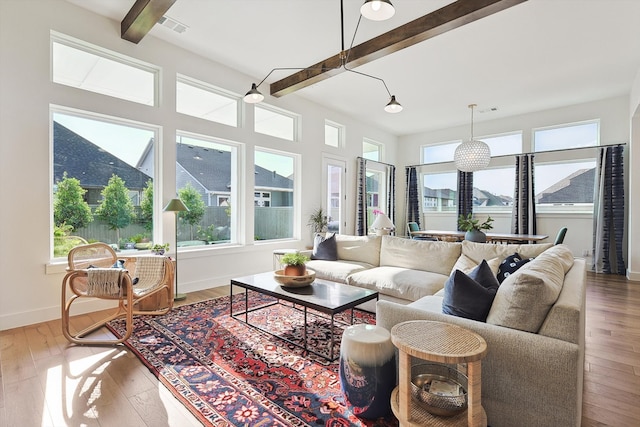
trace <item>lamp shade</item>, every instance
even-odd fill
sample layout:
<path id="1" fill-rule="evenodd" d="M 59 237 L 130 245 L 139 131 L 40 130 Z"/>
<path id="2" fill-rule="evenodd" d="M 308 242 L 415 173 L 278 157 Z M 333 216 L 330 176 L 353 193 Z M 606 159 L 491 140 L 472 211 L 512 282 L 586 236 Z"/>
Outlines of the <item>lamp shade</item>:
<path id="1" fill-rule="evenodd" d="M 251 87 L 250 91 L 247 92 L 243 99 L 245 103 L 258 103 L 264 100 L 264 96 L 257 90 L 257 87 L 255 83 L 252 83 L 252 87 Z"/>
<path id="2" fill-rule="evenodd" d="M 363 16 L 368 19 L 376 21 L 380 21 L 384 20 L 389 19 L 395 14 L 395 9 L 390 0 L 366 0 L 364 4 L 361 7 L 360 11 Z"/>
<path id="3" fill-rule="evenodd" d="M 472 172 L 484 169 L 489 165 L 491 155 L 489 146 L 481 141 L 472 139 L 462 143 L 456 148 L 454 155 L 455 164 L 457 169 L 463 172 Z"/>
<path id="4" fill-rule="evenodd" d="M 387 105 L 385 106 L 384 110 L 389 113 L 396 113 L 401 112 L 403 108 L 401 104 L 396 100 L 395 95 L 391 95 L 391 99 Z"/>
<path id="5" fill-rule="evenodd" d="M 372 222 L 371 228 L 375 230 L 388 229 L 394 229 L 395 227 L 393 223 L 384 213 L 381 212 L 377 214 L 376 218 L 373 223 Z"/>
<path id="6" fill-rule="evenodd" d="M 185 204 L 183 203 L 181 199 L 177 198 L 173 199 L 171 199 L 164 208 L 163 211 L 168 212 L 172 212 L 189 211 L 189 210 Z"/>

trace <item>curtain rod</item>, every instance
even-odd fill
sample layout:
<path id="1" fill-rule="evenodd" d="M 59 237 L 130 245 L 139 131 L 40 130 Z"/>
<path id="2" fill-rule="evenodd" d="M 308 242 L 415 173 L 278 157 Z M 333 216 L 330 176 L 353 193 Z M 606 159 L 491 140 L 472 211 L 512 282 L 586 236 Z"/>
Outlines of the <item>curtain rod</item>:
<path id="1" fill-rule="evenodd" d="M 379 164 L 382 165 L 395 167 L 395 165 L 378 161 L 364 158 L 365 157 L 360 156 L 356 157 L 359 159 L 363 159 L 366 162 L 374 162 Z"/>
<path id="2" fill-rule="evenodd" d="M 496 159 L 510 157 L 514 157 L 520 155 L 530 155 L 551 153 L 572 151 L 577 150 L 582 150 L 595 149 L 605 147 L 625 146 L 627 145 L 626 141 L 621 143 L 615 143 L 595 146 L 581 147 L 576 147 L 572 148 L 551 150 L 538 152 L 533 152 L 514 154 L 510 154 L 490 157 Z M 427 163 L 412 165 L 404 166 L 406 168 L 437 165 L 441 164 L 450 163 L 454 162 L 453 161 L 431 163 Z"/>

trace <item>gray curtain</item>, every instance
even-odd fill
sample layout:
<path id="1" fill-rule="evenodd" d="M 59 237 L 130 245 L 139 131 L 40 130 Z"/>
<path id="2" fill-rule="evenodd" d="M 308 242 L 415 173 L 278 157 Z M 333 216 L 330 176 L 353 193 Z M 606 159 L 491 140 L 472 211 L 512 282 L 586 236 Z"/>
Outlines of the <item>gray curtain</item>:
<path id="1" fill-rule="evenodd" d="M 516 156 L 515 171 L 515 184 L 512 215 L 511 232 L 515 234 L 536 234 L 536 210 L 534 180 L 534 154 L 523 154 Z"/>
<path id="2" fill-rule="evenodd" d="M 406 222 L 416 222 L 420 228 L 419 201 L 417 175 L 417 171 L 416 167 L 411 166 L 406 168 L 406 201 L 407 211 Z"/>
<path id="3" fill-rule="evenodd" d="M 624 147 L 620 145 L 618 146 L 600 147 L 597 159 L 596 174 L 594 184 L 594 211 L 593 250 L 592 267 L 594 271 L 601 273 L 625 275 L 626 269 L 622 246 L 624 237 L 624 210 L 625 206 L 623 161 Z"/>
<path id="4" fill-rule="evenodd" d="M 466 216 L 473 211 L 473 172 L 466 172 L 458 171 L 458 198 L 457 213 L 459 218 L 461 215 Z"/>
<path id="5" fill-rule="evenodd" d="M 356 218 L 356 227 L 355 231 L 357 236 L 363 236 L 367 234 L 367 230 L 366 187 L 366 166 L 367 160 L 358 156 L 357 161 L 357 195 Z"/>

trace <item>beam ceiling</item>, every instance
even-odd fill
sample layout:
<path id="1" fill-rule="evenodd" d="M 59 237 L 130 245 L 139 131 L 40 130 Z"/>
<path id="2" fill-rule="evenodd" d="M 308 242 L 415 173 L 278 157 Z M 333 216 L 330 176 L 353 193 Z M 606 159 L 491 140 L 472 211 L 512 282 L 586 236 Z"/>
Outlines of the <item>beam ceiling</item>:
<path id="1" fill-rule="evenodd" d="M 140 42 L 142 39 L 168 10 L 174 4 L 176 0 L 136 0 L 134 4 L 127 14 L 121 22 L 121 38 L 136 44 Z"/>

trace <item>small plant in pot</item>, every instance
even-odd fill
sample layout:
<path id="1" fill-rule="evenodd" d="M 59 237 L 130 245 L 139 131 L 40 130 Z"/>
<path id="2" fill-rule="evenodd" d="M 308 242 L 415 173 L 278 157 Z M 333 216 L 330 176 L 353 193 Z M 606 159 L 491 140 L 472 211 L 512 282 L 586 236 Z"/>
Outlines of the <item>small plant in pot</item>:
<path id="1" fill-rule="evenodd" d="M 151 251 L 155 253 L 157 255 L 164 255 L 164 253 L 169 250 L 169 245 L 170 244 L 167 243 L 163 244 L 155 244 L 151 247 Z"/>
<path id="2" fill-rule="evenodd" d="M 310 258 L 305 255 L 298 253 L 286 253 L 281 259 L 281 263 L 284 264 L 284 269 L 283 274 L 289 276 L 304 276 L 306 273 L 306 263 Z"/>
<path id="3" fill-rule="evenodd" d="M 465 240 L 482 243 L 486 243 L 486 235 L 482 230 L 490 230 L 494 227 L 492 225 L 493 219 L 489 215 L 484 222 L 480 223 L 480 219 L 474 219 L 471 213 L 465 215 L 460 215 L 458 219 L 458 229 L 465 232 Z"/>

